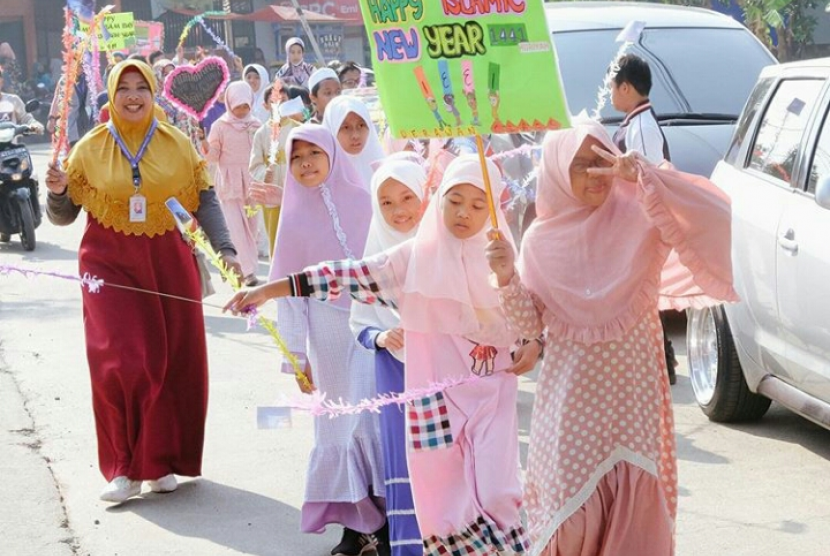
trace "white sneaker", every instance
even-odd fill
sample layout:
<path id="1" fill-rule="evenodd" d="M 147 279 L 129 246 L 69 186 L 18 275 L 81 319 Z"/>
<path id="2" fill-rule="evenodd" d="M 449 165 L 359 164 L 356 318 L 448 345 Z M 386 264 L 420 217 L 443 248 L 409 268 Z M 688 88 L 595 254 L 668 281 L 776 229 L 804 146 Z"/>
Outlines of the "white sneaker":
<path id="1" fill-rule="evenodd" d="M 115 478 L 105 487 L 101 493 L 100 498 L 103 501 L 117 503 L 123 502 L 128 499 L 141 493 L 141 481 L 134 481 L 125 476 L 120 476 Z"/>
<path id="2" fill-rule="evenodd" d="M 175 491 L 178 485 L 174 474 L 169 474 L 156 480 L 147 481 L 152 492 L 161 493 L 167 493 Z"/>

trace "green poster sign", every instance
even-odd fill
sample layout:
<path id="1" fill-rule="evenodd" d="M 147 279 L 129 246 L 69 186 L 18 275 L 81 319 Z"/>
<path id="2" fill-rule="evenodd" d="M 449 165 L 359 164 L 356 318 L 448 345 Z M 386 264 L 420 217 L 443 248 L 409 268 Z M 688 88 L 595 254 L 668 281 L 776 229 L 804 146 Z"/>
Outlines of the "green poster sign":
<path id="1" fill-rule="evenodd" d="M 491 133 L 512 133 L 569 127 L 569 115 L 555 55 L 547 25 L 542 0 L 359 0 L 371 48 L 373 67 L 387 121 L 394 135 L 401 138 L 449 137 Z"/>
<path id="2" fill-rule="evenodd" d="M 112 13 L 105 16 L 103 22 L 104 30 L 98 29 L 99 50 L 105 51 L 122 50 L 135 43 L 136 37 L 134 17 L 133 12 L 126 12 L 122 13 Z M 80 27 L 84 33 L 88 33 L 89 29 L 89 25 L 83 22 Z"/>

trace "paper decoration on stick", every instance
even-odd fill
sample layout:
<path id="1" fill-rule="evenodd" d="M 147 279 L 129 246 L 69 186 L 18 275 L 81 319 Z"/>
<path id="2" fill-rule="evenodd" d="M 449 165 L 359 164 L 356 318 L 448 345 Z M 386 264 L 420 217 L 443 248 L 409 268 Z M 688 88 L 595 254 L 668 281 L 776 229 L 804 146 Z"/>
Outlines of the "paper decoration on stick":
<path id="1" fill-rule="evenodd" d="M 641 35 L 646 26 L 646 22 L 633 20 L 629 22 L 616 38 L 616 42 L 621 43 L 633 43 L 638 42 Z"/>
<path id="2" fill-rule="evenodd" d="M 181 109 L 197 120 L 202 120 L 215 103 L 229 80 L 229 73 L 225 61 L 218 57 L 211 57 L 206 58 L 194 66 L 185 65 L 176 67 L 166 78 L 164 84 L 164 96 L 177 107 Z"/>
<path id="3" fill-rule="evenodd" d="M 73 12 L 78 18 L 80 20 L 87 23 L 91 22 L 95 14 L 95 0 L 67 0 L 66 4 L 67 8 Z"/>

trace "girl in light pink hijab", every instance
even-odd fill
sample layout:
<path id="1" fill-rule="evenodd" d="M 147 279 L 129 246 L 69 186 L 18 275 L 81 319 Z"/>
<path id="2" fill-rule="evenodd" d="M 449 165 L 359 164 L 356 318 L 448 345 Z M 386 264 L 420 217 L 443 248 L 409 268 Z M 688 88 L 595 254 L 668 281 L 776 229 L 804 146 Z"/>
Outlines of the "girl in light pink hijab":
<path id="1" fill-rule="evenodd" d="M 511 246 L 498 240 L 488 245 L 488 256 L 500 288 L 501 303 L 512 325 L 526 340 L 544 336 L 546 354 L 534 402 L 525 496 L 533 553 L 548 556 L 668 556 L 674 553 L 674 529 L 678 492 L 673 419 L 658 307 L 682 308 L 738 300 L 732 286 L 730 243 L 731 215 L 729 198 L 706 179 L 658 169 L 632 155 L 620 156 L 601 124 L 585 120 L 572 129 L 547 133 L 539 175 L 536 219 L 525 236 L 516 274 Z"/>
<path id="2" fill-rule="evenodd" d="M 245 206 L 249 201 L 248 197 L 251 179 L 248 170 L 248 164 L 253 143 L 254 134 L 261 124 L 251 113 L 254 102 L 254 95 L 249 85 L 241 80 L 228 85 L 225 94 L 226 113 L 213 125 L 207 139 L 207 161 L 215 166 L 214 177 L 216 192 L 234 244 L 237 250 L 245 281 L 249 285 L 255 284 L 258 261 L 256 216 L 248 216 Z"/>
<path id="3" fill-rule="evenodd" d="M 407 456 L 416 515 L 421 531 L 424 555 L 469 554 L 527 554 L 528 540 L 520 518 L 521 496 L 517 426 L 517 373 L 531 369 L 539 353 L 535 342 L 519 349 L 511 361 L 517 335 L 510 331 L 495 290 L 488 284 L 489 270 L 486 257 L 488 210 L 483 174 L 477 155 L 465 155 L 454 160 L 447 168 L 438 191 L 432 197 L 414 238 L 372 257 L 357 261 L 337 261 L 320 264 L 259 288 L 238 294 L 226 307 L 236 310 L 261 303 L 268 298 L 292 295 L 334 300 L 346 292 L 359 301 L 398 309 L 404 331 L 406 389 L 410 391 L 460 379 L 475 379 L 416 400 L 407 406 Z M 496 199 L 501 192 L 501 175 L 494 163 L 486 162 Z M 499 227 L 506 227 L 504 216 L 496 207 Z"/>

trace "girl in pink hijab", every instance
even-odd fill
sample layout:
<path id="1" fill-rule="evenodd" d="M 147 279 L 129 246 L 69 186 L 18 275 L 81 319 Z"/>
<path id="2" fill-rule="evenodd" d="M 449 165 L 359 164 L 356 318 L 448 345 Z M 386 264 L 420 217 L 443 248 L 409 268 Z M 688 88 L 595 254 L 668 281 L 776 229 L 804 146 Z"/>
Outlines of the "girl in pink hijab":
<path id="1" fill-rule="evenodd" d="M 250 176 L 248 166 L 254 135 L 261 124 L 251 113 L 254 101 L 254 95 L 249 85 L 241 80 L 228 85 L 225 94 L 225 101 L 227 111 L 211 128 L 207 141 L 207 161 L 217 166 L 214 174 L 215 188 L 234 244 L 236 248 L 246 284 L 253 285 L 257 283 L 256 273 L 258 262 L 257 235 L 257 225 L 256 216 L 249 217 L 244 206 L 249 203 Z"/>
<path id="2" fill-rule="evenodd" d="M 528 540 L 520 518 L 521 496 L 517 426 L 517 374 L 533 367 L 540 350 L 535 342 L 522 347 L 511 360 L 517 334 L 510 331 L 497 294 L 488 283 L 489 269 L 485 255 L 488 208 L 481 166 L 477 155 L 464 155 L 449 164 L 440 187 L 428 205 L 414 238 L 379 254 L 359 261 L 337 261 L 320 264 L 253 290 L 238 293 L 225 307 L 234 310 L 260 304 L 271 297 L 300 296 L 336 300 L 347 294 L 364 303 L 375 303 L 398 310 L 404 332 L 406 390 L 423 388 L 460 378 L 472 380 L 407 404 L 407 456 L 416 515 L 421 531 L 424 555 L 527 553 Z M 488 161 L 488 170 L 497 197 L 502 177 L 494 163 Z M 497 209 L 500 226 L 507 226 L 502 213 Z"/>
<path id="3" fill-rule="evenodd" d="M 548 133 L 544 141 L 537 196 L 538 217 L 525 235 L 516 273 L 512 245 L 498 240 L 488 245 L 488 257 L 500 287 L 501 303 L 512 325 L 526 339 L 544 338 L 546 352 L 534 402 L 525 496 L 534 556 L 671 556 L 674 552 L 674 531 L 678 492 L 673 417 L 658 309 L 695 307 L 738 300 L 732 286 L 730 243 L 731 215 L 729 198 L 706 179 L 658 169 L 632 155 L 621 156 L 600 123 L 585 120 L 571 129 Z"/>

